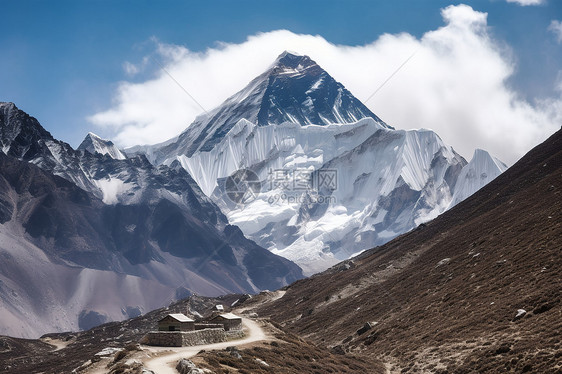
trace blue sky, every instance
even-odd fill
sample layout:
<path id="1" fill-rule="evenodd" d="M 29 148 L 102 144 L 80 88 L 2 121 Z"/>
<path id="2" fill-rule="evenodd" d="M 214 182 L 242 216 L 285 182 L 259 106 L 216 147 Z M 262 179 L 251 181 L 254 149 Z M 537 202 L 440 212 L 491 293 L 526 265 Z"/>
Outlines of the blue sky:
<path id="1" fill-rule="evenodd" d="M 330 43 L 354 46 L 371 43 L 384 33 L 396 34 L 406 32 L 418 38 L 444 25 L 440 9 L 454 3 L 439 0 L 347 1 L 157 1 L 24 1 L 1 1 L 0 43 L 2 54 L 0 61 L 0 101 L 11 101 L 38 119 L 54 136 L 77 146 L 89 130 L 110 136 L 111 130 L 97 128 L 85 118 L 111 106 L 120 81 L 140 82 L 150 76 L 150 71 L 131 77 L 126 74 L 122 66 L 125 61 L 137 63 L 155 47 L 150 38 L 156 37 L 160 42 L 184 47 L 193 52 L 218 47 L 217 42 L 242 43 L 252 34 L 283 29 L 299 34 L 320 35 Z M 562 19 L 562 1 L 548 0 L 537 6 L 522 6 L 502 0 L 463 1 L 477 11 L 488 13 L 487 23 L 489 31 L 499 48 L 505 47 L 515 65 L 515 72 L 509 79 L 508 85 L 519 95 L 530 102 L 556 96 L 555 85 L 562 69 L 562 48 L 553 32 L 548 30 L 551 20 Z"/>

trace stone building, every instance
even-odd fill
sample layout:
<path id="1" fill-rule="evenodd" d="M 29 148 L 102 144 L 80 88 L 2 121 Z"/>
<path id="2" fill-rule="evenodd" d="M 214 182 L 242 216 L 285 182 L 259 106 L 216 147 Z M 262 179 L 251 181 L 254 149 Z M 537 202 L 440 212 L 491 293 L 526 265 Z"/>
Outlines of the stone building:
<path id="1" fill-rule="evenodd" d="M 176 314 L 169 314 L 160 320 L 158 322 L 158 331 L 195 331 L 195 321 L 191 319 L 183 314 L 178 313 Z"/>
<path id="2" fill-rule="evenodd" d="M 225 331 L 236 330 L 242 330 L 242 318 L 231 313 L 223 313 L 225 314 L 220 314 L 214 317 L 210 321 L 211 323 L 222 324 Z"/>

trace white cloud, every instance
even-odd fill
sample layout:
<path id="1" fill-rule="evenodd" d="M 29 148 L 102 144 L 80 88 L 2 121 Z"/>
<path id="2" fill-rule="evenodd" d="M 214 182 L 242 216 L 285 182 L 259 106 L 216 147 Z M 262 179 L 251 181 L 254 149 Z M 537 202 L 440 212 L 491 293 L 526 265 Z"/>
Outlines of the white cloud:
<path id="1" fill-rule="evenodd" d="M 376 114 L 395 128 L 431 128 L 465 157 L 470 158 L 475 148 L 484 148 L 507 163 L 511 163 L 559 128 L 562 109 L 560 97 L 533 103 L 524 100 L 505 83 L 515 70 L 508 50 L 497 45 L 487 31 L 487 13 L 478 12 L 465 5 L 443 8 L 444 27 L 426 33 L 419 39 L 407 33 L 382 35 L 372 43 L 362 46 L 333 45 L 320 36 L 296 34 L 283 30 L 253 35 L 241 44 L 221 44 L 202 53 L 194 53 L 184 47 L 157 43 L 156 54 L 168 73 L 208 111 L 245 86 L 248 82 L 267 68 L 282 51 L 291 50 L 310 56 L 361 100 L 366 100 L 383 81 L 415 51 L 415 56 L 366 104 Z M 187 127 L 202 110 L 164 71 L 158 70 L 153 79 L 140 83 L 122 82 L 115 93 L 113 106 L 106 111 L 95 114 L 90 119 L 94 124 L 107 127 L 116 133 L 115 141 L 124 146 L 160 142 L 177 135 Z"/>
<path id="2" fill-rule="evenodd" d="M 522 6 L 540 5 L 544 3 L 546 1 L 542 0 L 505 0 L 509 3 L 516 3 Z"/>
<path id="3" fill-rule="evenodd" d="M 562 43 L 562 22 L 557 20 L 552 20 L 549 26 L 548 30 L 553 32 L 555 35 L 557 39 L 558 43 Z"/>
<path id="4" fill-rule="evenodd" d="M 123 68 L 126 74 L 130 76 L 133 76 L 140 72 L 140 68 L 134 64 L 130 62 L 127 61 L 123 63 Z"/>

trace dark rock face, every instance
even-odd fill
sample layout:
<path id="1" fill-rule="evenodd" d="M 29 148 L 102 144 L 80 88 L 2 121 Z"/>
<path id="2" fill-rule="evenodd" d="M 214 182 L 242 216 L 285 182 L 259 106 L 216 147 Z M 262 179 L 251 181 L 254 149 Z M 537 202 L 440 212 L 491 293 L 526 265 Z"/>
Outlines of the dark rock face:
<path id="1" fill-rule="evenodd" d="M 378 121 L 382 121 L 338 82 L 333 79 L 328 73 L 307 56 L 300 56 L 285 52 L 279 58 L 269 73 L 267 88 L 263 97 L 257 118 L 259 125 L 279 124 L 285 122 L 293 122 L 301 125 L 316 124 L 321 125 L 331 123 L 351 123 L 363 118 L 370 117 Z"/>
<path id="2" fill-rule="evenodd" d="M 268 288 L 272 281 L 272 278 L 282 283 L 287 281 L 287 274 L 283 267 L 277 266 L 272 262 L 272 256 L 276 256 L 268 251 L 259 251 L 261 247 L 251 240 L 251 244 L 247 247 L 252 255 L 244 257 L 244 265 L 253 281 L 256 286 L 262 289 L 268 289 L 272 290 L 274 288 Z M 228 242 L 234 246 L 239 245 L 247 241 L 242 232 L 237 226 L 228 225 L 224 231 Z M 289 261 L 289 260 L 283 259 L 286 267 L 293 263 Z"/>
<path id="3" fill-rule="evenodd" d="M 178 300 L 186 299 L 192 296 L 192 293 L 187 288 L 183 287 L 178 287 L 175 291 L 175 298 Z"/>
<path id="4" fill-rule="evenodd" d="M 88 330 L 94 327 L 102 324 L 107 322 L 107 318 L 106 316 L 95 311 L 87 311 L 85 310 L 80 313 L 79 318 L 79 326 L 81 330 Z"/>
<path id="5" fill-rule="evenodd" d="M 133 265 L 147 263 L 153 259 L 158 259 L 156 253 L 156 249 L 150 242 L 150 233 L 149 228 L 150 224 L 151 210 L 149 206 L 143 205 L 123 205 L 119 204 L 114 206 L 103 206 L 102 211 L 102 220 L 105 228 L 113 240 L 113 246 Z"/>
<path id="6" fill-rule="evenodd" d="M 13 203 L 10 197 L 5 194 L 0 194 L 0 224 L 3 224 L 9 221 L 12 217 L 14 209 Z M 6 191 L 8 187 L 6 181 L 0 181 L 0 191 Z"/>
<path id="7" fill-rule="evenodd" d="M 142 311 L 141 308 L 137 307 L 127 306 L 125 310 L 126 314 L 128 318 L 133 318 L 138 317 L 142 315 Z"/>
<path id="8" fill-rule="evenodd" d="M 0 144 L 2 151 L 10 156 L 22 159 L 30 159 L 35 155 L 39 153 L 45 140 L 53 140 L 52 135 L 40 126 L 38 121 L 33 117 L 31 117 L 21 111 L 12 103 L 0 103 Z"/>
<path id="9" fill-rule="evenodd" d="M 418 200 L 422 192 L 413 190 L 405 182 L 402 185 L 394 190 L 387 196 L 381 197 L 380 206 L 388 211 L 383 222 L 380 226 L 384 224 L 391 226 L 397 219 L 401 212 L 409 208 L 411 209 Z"/>
<path id="10" fill-rule="evenodd" d="M 154 219 L 154 225 L 152 229 L 151 236 L 165 251 L 179 257 L 194 258 L 206 255 L 209 248 L 219 248 L 225 244 L 222 240 L 211 232 L 210 227 L 204 225 L 198 220 L 193 217 L 190 219 L 183 219 L 183 215 L 180 208 L 167 200 L 161 200 L 154 208 L 152 212 Z M 232 257 L 227 256 L 227 262 L 230 264 L 234 263 Z M 189 242 L 189 246 L 184 245 Z"/>

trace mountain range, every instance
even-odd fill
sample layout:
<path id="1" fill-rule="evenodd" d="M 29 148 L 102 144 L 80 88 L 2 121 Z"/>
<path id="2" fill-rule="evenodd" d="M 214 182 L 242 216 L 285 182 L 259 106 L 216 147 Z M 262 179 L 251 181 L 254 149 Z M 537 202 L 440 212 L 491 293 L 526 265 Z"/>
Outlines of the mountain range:
<path id="1" fill-rule="evenodd" d="M 310 275 L 375 245 L 379 245 L 435 217 L 472 194 L 504 171 L 507 166 L 483 150 L 477 150 L 469 164 L 432 130 L 396 130 L 385 123 L 309 57 L 283 52 L 270 68 L 215 109 L 199 117 L 179 136 L 161 144 L 126 148 L 127 154 L 144 154 L 154 165 L 170 165 L 179 162 L 201 188 L 221 209 L 231 223 L 238 225 L 247 236 L 263 247 L 295 262 Z M 256 198 L 243 204 L 233 202 L 224 186 L 225 180 L 241 170 L 250 170 L 260 182 L 260 190 Z M 333 185 L 322 185 L 327 180 L 333 181 Z"/>
<path id="2" fill-rule="evenodd" d="M 392 239 L 432 219 L 462 201 L 503 172 L 506 166 L 483 150 L 477 150 L 469 163 L 430 130 L 397 130 L 386 124 L 310 58 L 284 51 L 270 68 L 217 108 L 198 117 L 182 134 L 161 144 L 120 149 L 113 143 L 90 132 L 77 149 L 55 138 L 34 119 L 11 103 L 0 103 L 0 253 L 5 260 L 0 266 L 0 333 L 31 338 L 52 331 L 85 329 L 107 321 L 131 317 L 195 293 L 213 296 L 232 292 L 251 293 L 285 286 L 306 275 L 310 275 Z"/>
<path id="3" fill-rule="evenodd" d="M 10 103 L 1 103 L 0 108 L 0 139 L 2 150 L 0 161 L 0 228 L 2 261 L 0 265 L 1 331 L 6 334 L 29 337 L 49 332 L 82 329 L 110 320 L 118 320 L 150 310 L 194 293 L 213 295 L 235 292 L 256 292 L 263 289 L 274 289 L 303 277 L 300 268 L 289 261 L 273 254 L 247 239 L 237 227 L 230 224 L 217 206 L 205 196 L 187 172 L 177 165 L 154 166 L 141 156 L 122 159 L 118 150 L 90 134 L 77 150 L 51 136 L 37 121 Z M 106 153 L 99 152 L 101 146 L 111 150 Z"/>
<path id="4" fill-rule="evenodd" d="M 84 332 L 50 334 L 37 341 L 0 336 L 0 373 L 55 373 L 75 371 L 85 373 L 150 372 L 143 366 L 155 358 L 153 349 L 134 346 L 165 314 L 182 312 L 193 317 L 207 313 L 217 304 L 234 305 L 233 312 L 253 319 L 265 329 L 269 337 L 245 346 L 230 341 L 228 348 L 204 349 L 191 359 L 203 372 L 300 373 L 338 372 L 357 373 L 561 373 L 562 300 L 560 295 L 562 232 L 562 133 L 561 129 L 489 184 L 438 217 L 380 247 L 370 249 L 323 272 L 273 292 L 263 292 L 250 298 L 235 294 L 213 299 L 195 296 L 132 319 L 103 325 Z M 125 351 L 101 359 L 95 355 L 109 349 Z M 179 355 L 168 350 L 170 362 L 177 362 Z"/>

